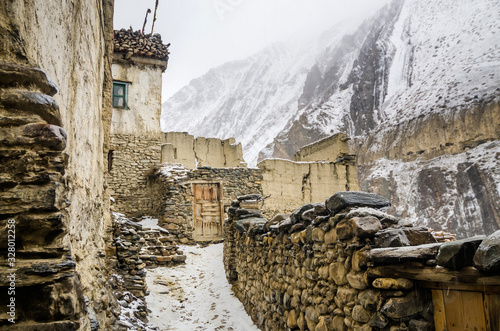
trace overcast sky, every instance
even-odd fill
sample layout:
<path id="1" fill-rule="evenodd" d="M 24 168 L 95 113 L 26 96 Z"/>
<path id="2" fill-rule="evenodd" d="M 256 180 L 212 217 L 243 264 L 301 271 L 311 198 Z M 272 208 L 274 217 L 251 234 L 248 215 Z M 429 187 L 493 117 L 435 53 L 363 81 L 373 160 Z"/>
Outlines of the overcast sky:
<path id="1" fill-rule="evenodd" d="M 358 19 L 373 13 L 390 0 L 178 0 L 160 0 L 154 29 L 154 33 L 161 33 L 164 44 L 171 43 L 169 65 L 163 77 L 163 86 L 162 103 L 193 79 L 202 75 L 212 68 L 232 60 L 242 59 L 255 53 L 271 43 L 292 38 L 298 35 L 314 34 L 327 29 L 343 19 Z M 135 30 L 141 30 L 148 7 L 154 12 L 155 0 L 115 0 L 114 29 L 131 27 Z M 145 32 L 150 33 L 153 14 L 149 14 Z"/>

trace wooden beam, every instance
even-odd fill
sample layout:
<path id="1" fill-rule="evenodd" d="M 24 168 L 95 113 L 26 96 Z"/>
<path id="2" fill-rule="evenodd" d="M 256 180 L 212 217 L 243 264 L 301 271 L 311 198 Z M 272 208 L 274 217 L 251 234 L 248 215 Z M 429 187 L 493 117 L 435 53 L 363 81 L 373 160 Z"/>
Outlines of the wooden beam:
<path id="1" fill-rule="evenodd" d="M 467 291 L 489 293 L 500 293 L 500 285 L 491 285 L 463 283 L 447 282 L 422 281 L 418 281 L 419 286 L 423 288 L 434 289 L 439 290 L 437 289 L 446 290 L 454 290 Z"/>
<path id="2" fill-rule="evenodd" d="M 462 284 L 472 284 L 484 286 L 487 285 L 500 285 L 500 276 L 485 276 L 476 269 L 472 267 L 467 267 L 457 271 L 455 271 L 440 267 L 417 267 L 401 265 L 390 265 L 388 266 L 381 266 L 368 268 L 368 276 L 373 278 L 382 277 L 387 277 L 391 278 L 398 277 L 421 281 Z"/>

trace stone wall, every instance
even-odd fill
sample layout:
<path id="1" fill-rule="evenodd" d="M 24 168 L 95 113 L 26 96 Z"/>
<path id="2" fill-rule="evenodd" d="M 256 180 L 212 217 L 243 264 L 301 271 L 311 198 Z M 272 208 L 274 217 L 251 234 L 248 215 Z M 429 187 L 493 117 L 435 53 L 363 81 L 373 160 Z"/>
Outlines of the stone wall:
<path id="1" fill-rule="evenodd" d="M 344 160 L 336 162 L 295 162 L 282 159 L 267 159 L 257 164 L 262 173 L 262 189 L 264 195 L 271 195 L 266 200 L 263 208 L 266 215 L 271 215 L 277 212 L 291 212 L 296 206 L 317 201 L 325 200 L 332 192 L 358 190 L 357 170 L 352 160 Z"/>
<path id="2" fill-rule="evenodd" d="M 186 258 L 178 249 L 175 236 L 170 235 L 168 231 L 161 229 L 143 228 L 142 225 L 131 221 L 122 214 L 114 213 L 113 239 L 114 245 L 107 253 L 110 257 L 116 257 L 116 263 L 115 270 L 119 272 L 124 279 L 123 288 L 143 300 L 147 292 L 147 287 L 145 281 L 146 267 L 167 266 L 173 266 L 177 264 L 185 262 Z"/>
<path id="3" fill-rule="evenodd" d="M 208 166 L 215 168 L 247 167 L 243 157 L 242 147 L 241 143 L 236 143 L 235 138 L 230 138 L 223 140 L 216 138 L 211 138 L 197 137 L 195 140 L 194 136 L 184 132 L 165 132 L 162 141 L 164 144 L 162 151 L 162 163 L 168 162 L 171 163 L 179 163 L 184 165 L 189 168 L 194 169 L 197 167 Z"/>
<path id="4" fill-rule="evenodd" d="M 0 47 L 1 77 L 0 107 L 2 115 L 1 176 L 2 180 L 0 228 L 5 229 L 10 218 L 16 221 L 16 309 L 15 324 L 8 323 L 4 301 L 10 299 L 5 295 L 1 296 L 0 324 L 2 329 L 45 330 L 61 330 L 88 329 L 97 323 L 105 330 L 114 319 L 109 305 L 113 303 L 106 281 L 106 268 L 103 256 L 107 228 L 110 224 L 109 207 L 109 195 L 105 192 L 106 150 L 110 119 L 111 63 L 113 1 L 103 0 L 91 3 L 74 0 L 61 1 L 6 1 L 0 7 Z M 7 293 L 6 284 L 7 233 L 2 231 L 0 241 L 2 260 L 1 293 Z M 43 69 L 52 81 L 48 80 L 43 72 L 34 67 Z M 89 319 L 92 311 L 96 313 Z"/>
<path id="5" fill-rule="evenodd" d="M 348 155 L 354 154 L 351 150 L 348 143 L 349 139 L 345 133 L 338 133 L 332 136 L 302 147 L 294 156 L 294 161 L 337 161 L 338 159 Z"/>
<path id="6" fill-rule="evenodd" d="M 237 196 L 256 193 L 261 195 L 262 191 L 261 185 L 262 177 L 259 169 L 239 168 L 220 168 L 202 167 L 192 170 L 180 164 L 161 164 L 149 178 L 150 196 L 153 200 L 155 214 L 159 219 L 159 224 L 179 238 L 182 243 L 192 242 L 193 236 L 193 195 L 192 182 L 214 182 L 221 183 L 223 189 L 222 200 L 225 211 Z"/>
<path id="7" fill-rule="evenodd" d="M 405 279 L 370 279 L 367 274 L 368 252 L 371 248 L 387 242 L 381 235 L 384 231 L 399 231 L 406 238 L 404 231 L 413 234 L 414 245 L 434 239 L 427 229 L 417 228 L 402 228 L 395 218 L 379 210 L 390 206 L 389 202 L 380 196 L 355 192 L 340 192 L 327 200 L 326 205 L 321 203 L 306 205 L 298 209 L 288 217 L 268 221 L 262 218 L 250 219 L 237 219 L 242 214 L 240 204 L 235 204 L 225 228 L 226 238 L 224 250 L 226 273 L 237 295 L 256 324 L 263 330 L 357 330 L 388 329 L 393 326 L 402 328 L 414 324 L 426 324 L 430 330 L 433 323 L 432 307 L 430 292 L 415 287 L 412 281 Z"/>
<path id="8" fill-rule="evenodd" d="M 111 138 L 111 148 L 109 158 L 109 165 L 110 169 L 108 181 L 111 195 L 115 200 L 114 210 L 124 213 L 129 216 L 138 216 L 146 214 L 152 210 L 153 206 L 153 199 L 146 193 L 148 192 L 146 176 L 147 171 L 160 163 L 161 146 L 159 138 L 152 135 L 136 135 L 114 134 Z"/>
<path id="9" fill-rule="evenodd" d="M 246 218 L 249 213 L 258 214 L 253 210 L 247 210 L 247 201 L 235 201 L 229 211 L 229 218 L 225 225 L 224 262 L 227 277 L 237 295 L 256 324 L 263 330 L 311 330 L 315 331 L 346 330 L 434 330 L 433 296 L 447 297 L 449 290 L 477 291 L 475 298 L 491 297 L 486 304 L 492 308 L 466 313 L 466 302 L 461 305 L 463 319 L 462 323 L 477 326 L 474 321 L 484 321 L 494 329 L 498 322 L 500 257 L 496 253 L 500 247 L 500 230 L 487 238 L 483 236 L 457 241 L 439 243 L 428 229 L 411 225 L 383 212 L 391 205 L 385 198 L 371 193 L 357 192 L 338 192 L 323 203 L 304 205 L 288 215 L 279 215 L 270 221 L 260 216 Z M 443 321 L 445 307 L 440 306 L 436 320 L 449 325 L 458 325 L 452 313 Z M 449 296 L 450 301 L 457 297 L 456 292 Z M 473 292 L 467 292 L 465 297 L 471 297 Z"/>

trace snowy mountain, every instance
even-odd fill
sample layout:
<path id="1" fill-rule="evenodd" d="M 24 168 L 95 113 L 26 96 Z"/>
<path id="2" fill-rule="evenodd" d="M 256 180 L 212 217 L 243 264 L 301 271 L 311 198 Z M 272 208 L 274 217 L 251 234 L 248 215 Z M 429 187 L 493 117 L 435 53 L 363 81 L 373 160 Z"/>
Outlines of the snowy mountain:
<path id="1" fill-rule="evenodd" d="M 253 166 L 259 158 L 272 157 L 291 158 L 300 147 L 337 132 L 344 132 L 352 137 L 358 151 L 360 185 L 364 190 L 376 192 L 386 196 L 393 202 L 393 212 L 421 224 L 455 231 L 461 236 L 491 232 L 500 227 L 500 66 L 500 5 L 497 0 L 396 0 L 354 29 L 334 29 L 308 44 L 298 42 L 277 44 L 245 60 L 228 63 L 193 81 L 163 105 L 162 130 L 187 131 L 191 134 L 224 138 L 232 136 L 243 143 L 246 161 Z"/>
<path id="2" fill-rule="evenodd" d="M 186 131 L 196 136 L 214 137 L 223 139 L 234 137 L 243 144 L 245 159 L 250 165 L 255 165 L 260 151 L 267 145 L 272 142 L 275 137 L 296 114 L 298 97 L 302 92 L 308 74 L 318 54 L 330 45 L 335 45 L 349 29 L 353 29 L 351 24 L 343 24 L 342 27 L 332 28 L 313 40 L 296 40 L 274 44 L 251 57 L 246 59 L 227 63 L 210 71 L 202 77 L 192 80 L 189 85 L 183 88 L 162 105 L 162 131 Z"/>

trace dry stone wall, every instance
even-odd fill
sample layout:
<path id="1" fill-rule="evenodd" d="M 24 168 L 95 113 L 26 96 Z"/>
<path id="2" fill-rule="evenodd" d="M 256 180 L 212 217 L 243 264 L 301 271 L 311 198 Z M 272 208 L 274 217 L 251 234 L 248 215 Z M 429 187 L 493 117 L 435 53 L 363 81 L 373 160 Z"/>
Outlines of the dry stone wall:
<path id="1" fill-rule="evenodd" d="M 235 201 L 229 212 L 229 218 L 225 226 L 225 236 L 224 259 L 227 277 L 234 285 L 233 289 L 256 324 L 263 330 L 365 330 L 392 329 L 405 330 L 419 324 L 419 330 L 431 330 L 433 325 L 432 304 L 429 291 L 415 287 L 414 282 L 408 279 L 368 278 L 369 251 L 373 248 L 388 245 L 396 245 L 397 238 L 413 245 L 436 240 L 426 229 L 400 226 L 399 220 L 379 210 L 389 207 L 389 201 L 377 195 L 357 192 L 340 192 L 328 199 L 325 204 L 320 203 L 305 205 L 287 216 L 279 216 L 269 221 L 261 217 L 243 218 L 242 201 Z"/>
<path id="2" fill-rule="evenodd" d="M 109 165 L 110 169 L 108 181 L 111 195 L 115 200 L 115 205 L 113 208 L 117 211 L 122 212 L 129 216 L 137 216 L 146 214 L 152 210 L 153 206 L 153 200 L 147 193 L 147 185 L 146 174 L 149 169 L 160 163 L 161 146 L 159 137 L 157 138 L 153 135 L 128 135 L 116 134 L 111 137 L 111 150 L 109 158 Z"/>
<path id="3" fill-rule="evenodd" d="M 193 197 L 192 182 L 213 182 L 220 183 L 223 189 L 222 200 L 225 211 L 230 205 L 232 200 L 238 196 L 255 193 L 262 194 L 262 176 L 259 169 L 245 168 L 220 168 L 202 167 L 192 170 L 180 164 L 163 164 L 157 167 L 149 179 L 150 196 L 153 200 L 154 208 L 154 215 L 158 217 L 160 225 L 178 237 L 182 243 L 192 242 L 193 236 Z"/>

